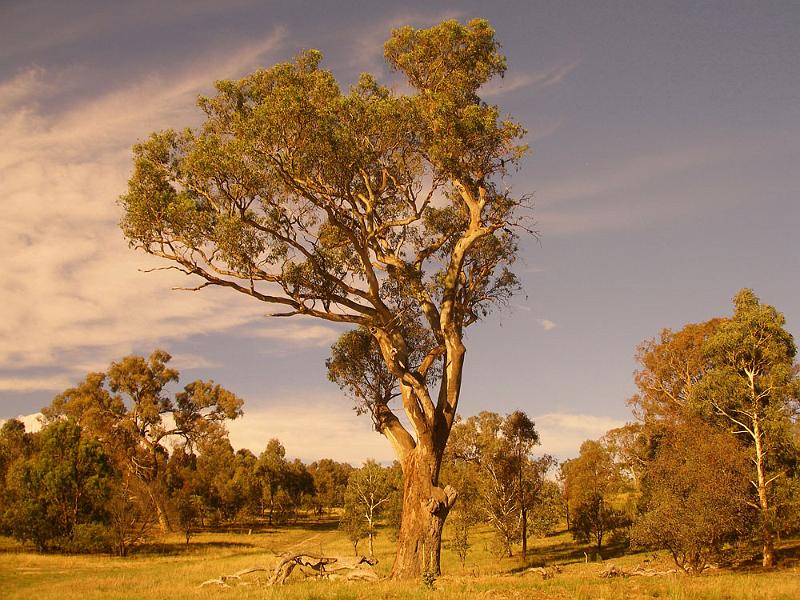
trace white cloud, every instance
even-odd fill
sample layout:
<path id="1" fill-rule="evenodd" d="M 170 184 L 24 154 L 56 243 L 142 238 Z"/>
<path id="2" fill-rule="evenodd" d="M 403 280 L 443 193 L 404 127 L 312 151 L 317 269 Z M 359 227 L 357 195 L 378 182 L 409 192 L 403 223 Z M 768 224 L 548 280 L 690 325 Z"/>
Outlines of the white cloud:
<path id="1" fill-rule="evenodd" d="M 268 321 L 263 321 L 247 327 L 245 335 L 252 337 L 284 341 L 296 346 L 315 347 L 325 347 L 330 345 L 339 337 L 339 331 L 333 327 L 319 324 L 310 319 L 294 318 L 294 322 L 284 322 L 278 325 Z"/>
<path id="2" fill-rule="evenodd" d="M 545 332 L 551 331 L 552 330 L 557 327 L 556 323 L 550 320 L 546 319 L 538 319 L 539 324 L 540 324 Z"/>
<path id="3" fill-rule="evenodd" d="M 287 456 L 299 458 L 305 462 L 311 462 L 324 457 L 359 465 L 369 457 L 385 463 L 393 461 L 395 456 L 388 441 L 374 430 L 369 416 L 356 414 L 351 408 L 351 402 L 343 396 L 331 393 L 301 391 L 296 394 L 285 394 L 280 398 L 270 397 L 268 407 L 249 410 L 245 407 L 244 416 L 228 424 L 231 442 L 235 449 L 247 448 L 257 454 L 263 451 L 269 439 L 278 438 L 286 449 Z"/>
<path id="4" fill-rule="evenodd" d="M 22 71 L 10 79 L 0 82 L 0 112 L 4 112 L 25 102 L 38 95 L 42 94 L 47 91 L 49 86 L 44 75 L 44 70 L 39 67 L 33 67 Z"/>
<path id="5" fill-rule="evenodd" d="M 264 450 L 269 439 L 277 437 L 285 446 L 288 456 L 300 458 L 307 463 L 325 457 L 358 465 L 369 457 L 385 463 L 393 461 L 395 457 L 388 441 L 372 429 L 370 418 L 366 415 L 356 415 L 347 399 L 334 393 L 304 391 L 297 393 L 283 394 L 277 398 L 270 398 L 268 407 L 248 410 L 246 406 L 244 416 L 228 424 L 232 445 L 236 448 L 247 448 L 257 454 Z M 582 414 L 548 413 L 534 418 L 542 444 L 536 451 L 564 458 L 576 456 L 583 441 L 590 439 L 598 439 L 610 429 L 622 426 L 624 422 L 615 418 Z M 253 401 L 260 405 L 265 403 Z"/>
<path id="6" fill-rule="evenodd" d="M 293 344 L 327 344 L 333 334 L 324 327 L 285 326 L 276 322 L 274 331 L 263 318 L 266 305 L 216 289 L 194 293 L 169 291 L 171 287 L 188 284 L 186 277 L 171 271 L 144 273 L 139 270 L 164 264 L 127 248 L 117 225 L 121 214 L 114 200 L 123 192 L 130 167 L 130 145 L 158 128 L 196 123 L 195 97 L 209 90 L 214 79 L 236 77 L 259 66 L 280 46 L 286 34 L 278 28 L 264 38 L 244 43 L 236 51 L 213 52 L 172 73 L 156 73 L 125 88 L 109 90 L 59 112 L 44 112 L 38 101 L 46 89 L 50 105 L 57 105 L 60 93 L 79 84 L 60 73 L 31 68 L 0 84 L 0 191 L 4 217 L 0 225 L 0 305 L 4 308 L 0 329 L 0 369 L 62 365 L 76 368 L 103 368 L 110 361 L 142 347 L 152 347 L 163 340 L 226 330 L 258 320 L 261 334 Z M 43 379 L 17 374 L 2 382 L 7 390 L 61 389 L 65 379 L 55 376 Z M 80 70 L 68 69 L 71 74 L 81 76 Z"/>
<path id="7" fill-rule="evenodd" d="M 200 369 L 209 369 L 221 367 L 222 365 L 203 356 L 191 353 L 177 353 L 172 355 L 172 359 L 169 364 L 173 368 L 182 373 L 187 370 Z"/>
<path id="8" fill-rule="evenodd" d="M 25 426 L 25 430 L 28 432 L 35 432 L 40 430 L 42 426 L 40 418 L 44 415 L 39 412 L 31 414 L 17 416 L 16 419 L 22 422 Z M 0 426 L 8 420 L 4 419 L 0 421 Z"/>
<path id="9" fill-rule="evenodd" d="M 609 417 L 580 414 L 556 413 L 548 413 L 534 418 L 537 430 L 539 431 L 542 444 L 538 450 L 563 458 L 576 456 L 582 442 L 591 439 L 598 439 L 609 430 L 624 425 L 623 421 Z"/>

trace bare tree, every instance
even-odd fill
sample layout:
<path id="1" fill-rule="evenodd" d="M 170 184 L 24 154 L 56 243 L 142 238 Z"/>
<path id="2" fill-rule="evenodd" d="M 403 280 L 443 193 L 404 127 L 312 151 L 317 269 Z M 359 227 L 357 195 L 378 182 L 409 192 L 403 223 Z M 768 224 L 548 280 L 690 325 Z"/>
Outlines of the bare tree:
<path id="1" fill-rule="evenodd" d="M 388 471 L 373 460 L 368 460 L 362 467 L 353 471 L 350 475 L 345 496 L 345 513 L 348 517 L 354 515 L 364 523 L 364 528 L 369 544 L 370 557 L 374 557 L 374 539 L 377 533 L 377 520 L 387 507 L 394 489 L 391 483 Z M 353 538 L 354 548 L 357 552 L 357 540 Z"/>

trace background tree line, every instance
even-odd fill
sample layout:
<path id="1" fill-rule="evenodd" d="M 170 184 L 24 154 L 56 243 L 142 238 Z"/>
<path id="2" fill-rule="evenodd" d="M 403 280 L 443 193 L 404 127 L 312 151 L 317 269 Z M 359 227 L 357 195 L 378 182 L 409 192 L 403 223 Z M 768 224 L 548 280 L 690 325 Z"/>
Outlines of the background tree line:
<path id="1" fill-rule="evenodd" d="M 286 451 L 278 439 L 269 439 L 259 456 L 247 449 L 233 450 L 224 422 L 242 415 L 242 400 L 213 382 L 194 381 L 172 395 L 167 388 L 178 382 L 179 374 L 168 366 L 170 355 L 156 350 L 148 358 L 133 356 L 111 364 L 105 373 L 91 373 L 79 384 L 58 395 L 43 411 L 42 429 L 29 433 L 20 421 L 10 419 L 0 427 L 0 526 L 3 532 L 42 551 L 107 551 L 122 555 L 159 532 L 181 531 L 189 544 L 193 531 L 239 524 L 243 527 L 290 525 L 302 518 L 334 517 L 357 551 L 360 540 L 368 539 L 370 555 L 380 526 L 396 537 L 401 523 L 403 476 L 399 463 L 383 466 L 369 459 L 359 468 L 325 458 L 308 464 L 286 458 Z M 549 456 L 534 458 L 531 451 L 540 441 L 532 421 L 521 410 L 504 417 L 488 411 L 459 423 L 454 428 L 455 442 L 445 462 L 443 480 L 457 484 L 463 492 L 449 529 L 452 547 L 465 561 L 469 545 L 469 530 L 478 524 L 488 524 L 496 532 L 498 553 L 511 556 L 513 543 L 521 542 L 523 555 L 529 534 L 550 532 L 558 523 L 561 501 L 556 483 L 545 476 L 556 462 Z"/>
<path id="2" fill-rule="evenodd" d="M 682 569 L 696 574 L 727 555 L 745 557 L 758 553 L 764 566 L 775 565 L 777 541 L 800 530 L 800 496 L 798 398 L 800 387 L 794 342 L 780 313 L 745 288 L 734 297 L 734 315 L 663 332 L 638 347 L 637 393 L 630 401 L 638 420 L 583 443 L 577 457 L 558 463 L 553 457 L 534 453 L 540 441 L 534 423 L 522 410 L 505 415 L 487 412 L 456 421 L 442 466 L 441 481 L 461 491 L 445 528 L 446 545 L 466 563 L 475 527 L 490 528 L 497 556 L 528 555 L 528 539 L 565 528 L 596 555 L 629 548 L 667 549 Z M 4 532 L 41 550 L 126 552 L 158 531 L 181 530 L 187 539 L 200 528 L 290 525 L 305 517 L 335 519 L 357 553 L 361 540 L 367 540 L 370 555 L 378 532 L 397 537 L 401 521 L 404 479 L 400 463 L 384 466 L 368 459 L 360 468 L 325 458 L 309 464 L 289 459 L 279 439 L 269 439 L 259 456 L 247 449 L 233 450 L 224 423 L 242 414 L 242 400 L 212 381 L 194 381 L 172 395 L 168 386 L 178 383 L 178 373 L 168 367 L 169 355 L 157 350 L 149 357 L 127 357 L 58 395 L 43 411 L 43 429 L 33 433 L 13 419 L 0 427 L 0 526 Z M 336 369 L 359 366 L 364 359 L 334 352 Z M 391 384 L 379 389 L 390 395 Z"/>

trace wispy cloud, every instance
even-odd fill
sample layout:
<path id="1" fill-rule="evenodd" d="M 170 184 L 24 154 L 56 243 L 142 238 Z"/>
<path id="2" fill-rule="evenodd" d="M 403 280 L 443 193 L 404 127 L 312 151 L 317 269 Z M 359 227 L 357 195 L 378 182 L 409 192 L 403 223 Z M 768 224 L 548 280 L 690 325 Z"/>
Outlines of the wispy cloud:
<path id="1" fill-rule="evenodd" d="M 282 393 L 267 400 L 257 399 L 253 403 L 260 407 L 249 411 L 246 405 L 244 416 L 227 423 L 231 442 L 235 449 L 246 448 L 257 454 L 262 452 L 271 438 L 278 438 L 284 446 L 289 457 L 298 458 L 308 463 L 325 457 L 359 466 L 369 457 L 387 464 L 396 459 L 388 441 L 373 429 L 369 417 L 350 410 L 349 400 L 334 393 L 306 390 L 295 394 Z M 553 455 L 560 459 L 576 456 L 582 442 L 599 439 L 609 430 L 624 425 L 623 420 L 586 414 L 548 413 L 533 418 L 540 434 L 541 444 L 537 451 Z M 28 431 L 39 430 L 41 412 L 16 417 L 25 423 Z"/>
<path id="2" fill-rule="evenodd" d="M 38 376 L 26 377 L 0 377 L 0 392 L 22 392 L 45 391 L 60 391 L 73 385 L 75 382 L 65 375 L 58 374 L 58 375 L 42 377 Z"/>
<path id="3" fill-rule="evenodd" d="M 323 347 L 328 346 L 336 340 L 340 333 L 336 328 L 298 319 L 298 323 L 284 323 L 279 325 L 266 321 L 254 325 L 248 326 L 244 335 L 252 337 L 289 342 L 297 346 L 314 347 Z"/>
<path id="4" fill-rule="evenodd" d="M 172 355 L 172 359 L 170 362 L 170 366 L 182 373 L 185 371 L 199 369 L 211 369 L 221 367 L 222 365 L 203 356 L 191 353 L 178 353 Z"/>
<path id="5" fill-rule="evenodd" d="M 124 88 L 112 89 L 64 109 L 44 109 L 39 102 L 43 89 L 51 96 L 47 106 L 58 105 L 59 94 L 75 82 L 67 82 L 61 73 L 32 68 L 0 84 L 0 191 L 5 216 L 0 224 L 0 270 L 4 283 L 0 291 L 3 318 L 0 324 L 0 369 L 64 365 L 99 368 L 137 348 L 152 348 L 161 341 L 227 330 L 255 320 L 264 321 L 265 306 L 215 290 L 193 293 L 168 291 L 174 286 L 186 285 L 185 277 L 164 271 L 145 274 L 139 270 L 162 264 L 148 256 L 128 250 L 117 225 L 120 215 L 115 200 L 124 189 L 130 166 L 130 145 L 158 128 L 196 123 L 195 96 L 209 90 L 214 79 L 237 77 L 253 69 L 281 48 L 286 33 L 278 28 L 263 38 L 242 43 L 237 50 L 221 54 L 212 52 L 169 74 L 157 72 Z M 3 383 L 5 390 L 60 389 L 72 370 L 65 366 L 65 374 L 44 378 L 15 373 Z M 304 333 L 298 324 L 286 329 L 281 325 L 269 335 L 288 344 L 329 341 L 330 333 L 319 328 Z M 269 323 L 263 323 L 259 329 L 269 333 Z"/>
<path id="6" fill-rule="evenodd" d="M 693 148 L 685 148 L 619 159 L 612 163 L 599 164 L 582 172 L 579 177 L 566 180 L 551 181 L 545 180 L 537 192 L 537 199 L 541 205 L 548 206 L 558 203 L 573 202 L 619 192 L 659 180 L 666 177 L 700 167 L 721 158 L 720 153 L 725 149 Z"/>
<path id="7" fill-rule="evenodd" d="M 230 441 L 235 449 L 246 448 L 257 454 L 265 449 L 268 441 L 273 438 L 279 439 L 286 449 L 287 457 L 298 458 L 307 463 L 323 458 L 329 458 L 359 466 L 369 457 L 384 463 L 389 463 L 396 459 L 389 442 L 373 429 L 370 418 L 366 415 L 357 415 L 351 408 L 350 400 L 334 393 L 307 390 L 297 393 L 283 393 L 266 399 L 257 399 L 253 402 L 258 406 L 269 406 L 251 410 L 245 405 L 245 415 L 227 423 Z M 41 426 L 39 419 L 41 412 L 16 417 L 26 424 L 26 431 L 37 431 Z"/>
<path id="8" fill-rule="evenodd" d="M 573 60 L 561 63 L 553 67 L 536 72 L 526 73 L 515 73 L 507 77 L 493 80 L 480 90 L 481 96 L 487 98 L 495 98 L 529 87 L 538 90 L 542 90 L 561 83 L 579 66 L 581 60 Z"/>
<path id="9" fill-rule="evenodd" d="M 651 223 L 689 209 L 696 209 L 697 200 L 710 201 L 707 193 L 689 194 L 684 192 L 676 198 L 676 192 L 681 181 L 693 174 L 742 156 L 747 150 L 737 146 L 721 143 L 688 145 L 638 156 L 617 159 L 612 162 L 601 162 L 585 169 L 575 176 L 543 179 L 537 189 L 537 220 L 542 229 L 550 234 L 571 234 L 602 230 L 629 228 Z"/>
<path id="10" fill-rule="evenodd" d="M 440 22 L 451 19 L 458 19 L 462 13 L 457 10 L 412 10 L 402 9 L 401 11 L 370 23 L 365 28 L 363 23 L 359 21 L 357 27 L 341 32 L 341 38 L 354 47 L 350 55 L 349 63 L 351 68 L 374 73 L 379 73 L 385 69 L 386 65 L 383 54 L 383 46 L 393 29 L 409 25 L 416 27 L 428 27 Z"/>

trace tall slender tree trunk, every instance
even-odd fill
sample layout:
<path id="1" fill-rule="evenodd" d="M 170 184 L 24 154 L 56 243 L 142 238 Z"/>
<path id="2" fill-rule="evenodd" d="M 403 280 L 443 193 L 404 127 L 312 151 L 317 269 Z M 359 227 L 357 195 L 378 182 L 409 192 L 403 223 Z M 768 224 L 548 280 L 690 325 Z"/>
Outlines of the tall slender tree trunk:
<path id="1" fill-rule="evenodd" d="M 375 530 L 373 516 L 373 509 L 369 508 L 367 513 L 368 531 L 369 553 L 371 558 L 374 558 L 374 542 Z"/>
<path id="2" fill-rule="evenodd" d="M 769 568 L 774 567 L 776 563 L 774 540 L 775 536 L 772 525 L 772 521 L 770 513 L 770 506 L 767 491 L 767 486 L 766 477 L 764 471 L 764 451 L 762 441 L 762 434 L 760 425 L 760 421 L 756 415 L 754 415 L 753 424 L 753 435 L 755 443 L 757 479 L 757 488 L 761 513 L 761 530 L 763 545 L 763 552 L 762 565 Z"/>
<path id="3" fill-rule="evenodd" d="M 153 489 L 154 485 L 158 484 L 151 483 L 147 489 L 158 519 L 160 530 L 164 533 L 169 533 L 172 529 L 169 519 L 168 511 L 164 500 L 164 496 L 161 489 Z"/>
<path id="4" fill-rule="evenodd" d="M 423 571 L 432 571 L 435 575 L 440 575 L 440 557 L 442 532 L 445 520 L 456 499 L 456 491 L 448 485 L 444 490 L 438 486 L 438 476 L 442 458 L 441 453 L 435 453 L 425 444 L 420 444 L 409 452 L 402 462 L 404 480 L 402 516 L 396 556 L 391 576 L 396 579 L 406 579 L 418 577 Z"/>
<path id="5" fill-rule="evenodd" d="M 521 554 L 523 559 L 525 559 L 527 555 L 527 507 L 523 505 L 521 512 L 521 531 L 522 545 Z"/>

